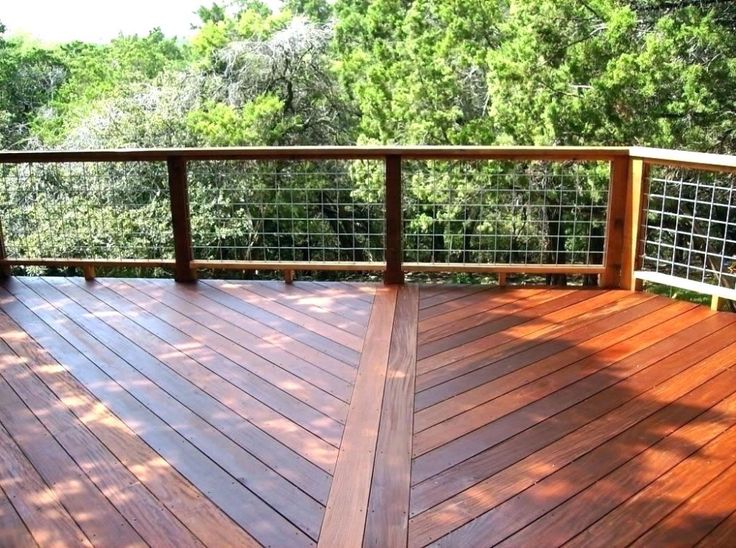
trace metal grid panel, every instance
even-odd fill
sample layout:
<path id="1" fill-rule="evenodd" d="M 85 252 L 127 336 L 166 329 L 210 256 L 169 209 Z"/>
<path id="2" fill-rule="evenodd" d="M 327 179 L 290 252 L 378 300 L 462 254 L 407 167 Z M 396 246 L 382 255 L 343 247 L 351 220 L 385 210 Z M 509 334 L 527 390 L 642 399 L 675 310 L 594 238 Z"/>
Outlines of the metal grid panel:
<path id="1" fill-rule="evenodd" d="M 173 258 L 173 241 L 166 165 L 161 163 L 118 163 L 17 164 L 0 166 L 0 214 L 7 255 L 12 258 L 153 259 Z"/>
<path id="2" fill-rule="evenodd" d="M 189 181 L 194 259 L 262 261 L 319 261 L 360 262 L 384 260 L 384 169 L 382 161 L 325 161 L 198 161 L 189 163 Z"/>
<path id="3" fill-rule="evenodd" d="M 652 167 L 647 185 L 648 191 L 645 199 L 646 209 L 643 219 L 644 244 L 640 267 L 645 270 L 678 277 L 694 281 L 733 288 L 736 284 L 736 178 L 733 174 L 715 173 L 668 168 Z"/>
<path id="4" fill-rule="evenodd" d="M 603 263 L 610 169 L 606 162 L 571 163 L 551 162 L 531 162 L 519 163 L 484 161 L 442 162 L 438 161 L 404 162 L 404 261 L 425 263 L 560 264 L 599 265 Z"/>

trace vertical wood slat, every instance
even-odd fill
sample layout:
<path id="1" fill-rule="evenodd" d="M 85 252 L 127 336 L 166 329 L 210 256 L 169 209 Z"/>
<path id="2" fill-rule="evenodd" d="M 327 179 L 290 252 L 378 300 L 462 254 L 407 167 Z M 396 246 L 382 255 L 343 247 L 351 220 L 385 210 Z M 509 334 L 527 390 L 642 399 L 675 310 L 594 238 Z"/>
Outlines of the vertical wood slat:
<path id="1" fill-rule="evenodd" d="M 645 207 L 644 196 L 647 192 L 647 188 L 649 176 L 649 165 L 639 159 L 632 159 L 630 163 L 628 192 L 626 202 L 626 213 L 623 240 L 621 279 L 620 287 L 623 289 L 636 290 L 641 288 L 641 284 L 635 279 L 634 272 L 639 268 L 642 238 L 641 229 L 643 211 Z"/>
<path id="2" fill-rule="evenodd" d="M 404 274 L 402 268 L 403 253 L 402 244 L 403 231 L 402 210 L 402 171 L 401 164 L 402 160 L 400 155 L 387 155 L 385 159 L 386 172 L 385 179 L 385 253 L 386 269 L 384 273 L 384 284 L 400 284 L 404 282 Z"/>
<path id="3" fill-rule="evenodd" d="M 607 222 L 605 237 L 605 249 L 604 262 L 605 270 L 600 279 L 600 286 L 606 288 L 618 287 L 621 283 L 622 273 L 622 254 L 624 246 L 624 237 L 627 207 L 627 191 L 629 180 L 630 163 L 628 158 L 616 158 L 610 162 L 610 183 Z"/>
<path id="4" fill-rule="evenodd" d="M 189 203 L 188 199 L 187 166 L 186 159 L 180 156 L 172 156 L 167 161 L 169 186 L 175 256 L 176 263 L 174 277 L 177 282 L 191 282 L 196 280 L 196 276 L 190 264 L 193 258 Z"/>

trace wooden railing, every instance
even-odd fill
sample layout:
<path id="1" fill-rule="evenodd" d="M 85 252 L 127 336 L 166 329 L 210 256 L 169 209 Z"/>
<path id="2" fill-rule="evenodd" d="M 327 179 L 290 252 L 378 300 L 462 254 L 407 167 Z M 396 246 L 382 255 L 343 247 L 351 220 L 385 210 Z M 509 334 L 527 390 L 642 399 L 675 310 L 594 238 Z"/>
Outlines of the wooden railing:
<path id="1" fill-rule="evenodd" d="M 64 164 L 149 163 L 166 164 L 173 244 L 173 257 L 160 258 L 27 257 L 8 255 L 5 244 L 0 237 L 0 265 L 6 273 L 13 266 L 79 267 L 83 269 L 86 277 L 93 278 L 97 267 L 157 267 L 172 268 L 177 281 L 194 281 L 199 269 L 254 269 L 283 271 L 288 278 L 296 270 L 382 271 L 385 283 L 402 283 L 405 272 L 495 272 L 502 280 L 508 274 L 545 274 L 598 275 L 600 286 L 634 288 L 643 280 L 684 285 L 688 288 L 729 299 L 735 299 L 734 289 L 701 281 L 697 282 L 642 269 L 644 233 L 642 228 L 648 211 L 646 200 L 651 165 L 729 173 L 736 171 L 736 157 L 653 149 L 621 147 L 286 147 L 272 148 L 252 147 L 217 149 L 176 149 L 55 152 L 0 152 L 0 166 Z M 337 260 L 245 260 L 198 258 L 193 245 L 189 183 L 191 166 L 209 162 L 315 162 L 320 161 L 363 161 L 384 164 L 382 260 L 357 261 Z M 596 252 L 588 242 L 587 253 L 573 264 L 564 257 L 570 254 L 558 247 L 555 261 L 546 260 L 553 255 L 546 249 L 537 249 L 538 260 L 515 261 L 513 252 L 506 254 L 503 261 L 489 261 L 490 251 L 474 250 L 473 260 L 452 261 L 453 253 L 444 253 L 448 260 L 436 261 L 434 243 L 425 254 L 433 260 L 408 260 L 406 247 L 407 229 L 402 214 L 407 205 L 406 171 L 408 164 L 444 161 L 447 165 L 464 163 L 473 166 L 486 162 L 529 165 L 533 163 L 545 166 L 608 165 L 608 194 L 602 201 L 606 212 L 602 251 Z M 534 207 L 540 204 L 519 204 L 519 196 L 552 195 L 547 183 L 558 175 L 543 175 L 537 187 L 515 194 L 514 203 L 503 207 Z M 480 194 L 461 207 L 464 217 L 479 207 L 486 211 L 493 205 Z M 584 209 L 577 201 L 585 191 L 576 179 L 575 205 L 562 203 L 564 192 L 559 193 L 559 208 L 568 207 L 578 213 Z M 492 237 L 478 230 L 477 234 L 454 234 L 463 242 Z M 592 213 L 584 219 L 584 228 L 592 239 L 594 221 Z M 463 168 L 463 177 L 473 177 L 482 182 L 484 175 L 473 175 L 475 167 Z M 456 197 L 451 191 L 444 199 L 448 208 Z M 514 173 L 500 172 L 493 176 L 516 177 Z M 583 222 L 579 223 L 569 238 L 581 238 L 576 232 Z M 558 177 L 574 177 L 561 170 Z M 415 207 L 432 208 L 430 202 Z M 421 256 L 418 244 L 412 251 Z M 415 238 L 429 237 L 433 234 L 422 234 Z M 460 217 L 449 222 L 464 222 Z M 598 253 L 601 259 L 591 260 Z"/>

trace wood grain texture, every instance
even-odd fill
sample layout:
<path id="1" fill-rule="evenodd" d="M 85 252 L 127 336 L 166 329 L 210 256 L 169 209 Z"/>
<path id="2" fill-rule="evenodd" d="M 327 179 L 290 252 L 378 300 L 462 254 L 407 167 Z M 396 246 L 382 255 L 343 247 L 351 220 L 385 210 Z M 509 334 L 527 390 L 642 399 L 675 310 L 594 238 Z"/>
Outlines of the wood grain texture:
<path id="1" fill-rule="evenodd" d="M 397 286 L 387 286 L 377 291 L 366 338 L 369 342 L 362 355 L 340 450 L 319 541 L 320 546 L 358 547 L 362 545 L 365 528 L 383 400 L 384 391 L 398 290 Z"/>
<path id="2" fill-rule="evenodd" d="M 416 362 L 418 301 L 419 289 L 415 286 L 405 286 L 399 289 L 390 348 L 388 366 L 374 467 L 365 535 L 363 545 L 379 548 L 405 545 L 408 537 L 408 527 L 412 446 L 414 383 Z"/>

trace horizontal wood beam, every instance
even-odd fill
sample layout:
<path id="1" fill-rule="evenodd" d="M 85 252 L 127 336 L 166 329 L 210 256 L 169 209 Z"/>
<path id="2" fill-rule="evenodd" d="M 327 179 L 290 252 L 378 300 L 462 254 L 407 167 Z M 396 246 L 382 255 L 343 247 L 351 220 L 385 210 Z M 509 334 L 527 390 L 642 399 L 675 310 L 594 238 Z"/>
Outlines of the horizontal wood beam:
<path id="1" fill-rule="evenodd" d="M 711 171 L 736 172 L 736 156 L 675 150 L 640 147 L 631 147 L 630 152 L 631 158 L 643 160 L 650 164 Z"/>
<path id="2" fill-rule="evenodd" d="M 403 263 L 402 267 L 405 272 L 447 272 L 525 274 L 567 274 L 571 275 L 600 274 L 605 273 L 605 267 L 598 265 L 572 265 L 550 264 L 477 264 L 455 263 Z"/>
<path id="3" fill-rule="evenodd" d="M 379 160 L 392 155 L 399 155 L 406 159 L 485 159 L 508 160 L 587 161 L 610 160 L 616 157 L 627 157 L 630 150 L 626 147 L 545 147 L 523 146 L 510 147 L 468 146 L 328 146 L 290 147 L 281 147 L 183 148 L 179 149 L 134 149 L 75 151 L 14 151 L 0 152 L 0 163 L 91 162 L 162 162 L 174 157 L 190 160 L 257 160 L 370 159 Z"/>
<path id="4" fill-rule="evenodd" d="M 386 266 L 384 262 L 322 262 L 316 261 L 312 262 L 306 261 L 287 262 L 251 261 L 231 261 L 209 260 L 193 260 L 190 264 L 192 269 L 236 270 L 240 270 L 311 271 L 383 271 Z"/>
<path id="5" fill-rule="evenodd" d="M 174 259 L 92 259 L 70 258 L 9 258 L 0 260 L 0 266 L 37 266 L 60 267 L 77 267 L 82 268 L 86 267 L 115 268 L 137 267 L 144 268 L 173 268 L 175 264 Z"/>
<path id="6" fill-rule="evenodd" d="M 736 289 L 699 282 L 662 273 L 643 271 L 637 271 L 633 274 L 636 279 L 648 282 L 660 284 L 690 291 L 723 299 L 736 301 Z"/>

